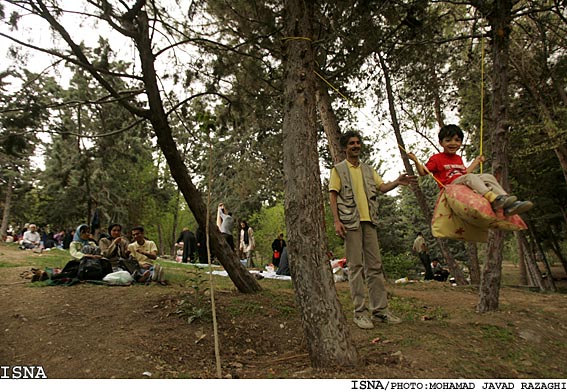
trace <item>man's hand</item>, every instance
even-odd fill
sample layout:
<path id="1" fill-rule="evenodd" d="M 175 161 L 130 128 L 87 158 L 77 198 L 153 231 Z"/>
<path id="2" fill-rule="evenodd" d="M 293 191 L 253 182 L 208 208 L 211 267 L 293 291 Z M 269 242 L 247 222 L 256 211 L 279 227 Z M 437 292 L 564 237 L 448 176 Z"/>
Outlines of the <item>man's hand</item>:
<path id="1" fill-rule="evenodd" d="M 335 221 L 334 224 L 336 234 L 342 238 L 343 239 L 345 238 L 346 234 L 346 230 L 344 226 L 341 221 Z"/>
<path id="2" fill-rule="evenodd" d="M 404 185 L 404 186 L 417 183 L 417 176 L 413 175 L 414 176 L 409 175 L 406 173 L 402 173 L 396 180 L 396 182 L 400 185 Z"/>

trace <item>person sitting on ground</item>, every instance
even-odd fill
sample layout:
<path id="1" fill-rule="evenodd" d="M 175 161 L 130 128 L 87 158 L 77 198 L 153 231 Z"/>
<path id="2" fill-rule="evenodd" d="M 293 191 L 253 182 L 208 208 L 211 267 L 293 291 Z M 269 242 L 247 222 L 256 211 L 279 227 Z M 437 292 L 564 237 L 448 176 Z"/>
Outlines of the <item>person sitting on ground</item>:
<path id="1" fill-rule="evenodd" d="M 282 275 L 289 276 L 291 275 L 289 267 L 288 254 L 288 250 L 286 245 L 283 249 L 280 257 L 279 266 L 276 272 L 276 275 Z"/>
<path id="2" fill-rule="evenodd" d="M 105 237 L 100 239 L 99 243 L 102 255 L 110 261 L 113 268 L 118 267 L 118 263 L 120 259 L 127 259 L 129 255 L 128 249 L 129 241 L 126 237 L 122 236 L 122 225 L 114 223 L 109 225 L 108 230 L 109 238 Z"/>
<path id="3" fill-rule="evenodd" d="M 74 259 L 79 260 L 86 257 L 97 259 L 101 259 L 102 257 L 100 249 L 97 245 L 94 240 L 94 236 L 91 234 L 89 226 L 85 224 L 82 224 L 77 227 L 73 239 L 69 247 L 70 254 Z"/>
<path id="4" fill-rule="evenodd" d="M 165 284 L 164 271 L 162 267 L 158 264 L 152 264 L 157 258 L 158 250 L 156 244 L 152 241 L 145 238 L 143 226 L 135 226 L 131 231 L 134 242 L 130 243 L 128 246 L 128 251 L 130 252 L 130 256 L 138 262 L 141 268 L 140 273 L 142 274 L 138 281 L 145 282 L 150 280 Z"/>
<path id="5" fill-rule="evenodd" d="M 457 154 L 462 145 L 464 134 L 459 126 L 452 124 L 441 127 L 438 135 L 439 144 L 443 147 L 443 152 L 433 155 L 425 165 L 421 165 L 415 155 L 411 152 L 406 155 L 413 161 L 420 176 L 425 176 L 429 172 L 440 182 L 439 187 L 450 184 L 464 184 L 489 201 L 494 212 L 503 209 L 504 216 L 510 216 L 528 211 L 534 204 L 529 201 L 518 201 L 516 196 L 508 195 L 492 174 L 474 174 L 473 171 L 486 159 L 482 155 L 476 158 L 469 166 L 465 167 L 461 156 Z"/>
<path id="6" fill-rule="evenodd" d="M 57 242 L 54 238 L 54 234 L 53 232 L 49 232 L 46 236 L 46 240 L 44 242 L 44 248 L 47 249 L 55 248 L 57 246 Z"/>
<path id="7" fill-rule="evenodd" d="M 431 269 L 433 273 L 433 279 L 439 281 L 447 281 L 447 279 L 449 275 L 450 274 L 448 270 L 443 267 L 439 262 L 439 258 L 433 258 L 431 262 Z"/>
<path id="8" fill-rule="evenodd" d="M 37 230 L 37 226 L 34 224 L 29 224 L 28 230 L 24 232 L 23 237 L 21 244 L 22 249 L 39 249 L 41 245 L 41 237 Z"/>

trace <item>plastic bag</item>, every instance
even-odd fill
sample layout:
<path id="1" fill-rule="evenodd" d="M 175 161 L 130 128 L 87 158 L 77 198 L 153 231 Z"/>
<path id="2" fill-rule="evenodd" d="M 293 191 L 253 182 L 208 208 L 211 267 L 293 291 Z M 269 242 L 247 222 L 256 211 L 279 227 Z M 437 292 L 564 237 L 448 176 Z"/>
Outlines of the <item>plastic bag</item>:
<path id="1" fill-rule="evenodd" d="M 106 282 L 111 285 L 130 285 L 134 279 L 133 278 L 128 271 L 118 271 L 106 275 L 103 279 L 104 282 Z"/>

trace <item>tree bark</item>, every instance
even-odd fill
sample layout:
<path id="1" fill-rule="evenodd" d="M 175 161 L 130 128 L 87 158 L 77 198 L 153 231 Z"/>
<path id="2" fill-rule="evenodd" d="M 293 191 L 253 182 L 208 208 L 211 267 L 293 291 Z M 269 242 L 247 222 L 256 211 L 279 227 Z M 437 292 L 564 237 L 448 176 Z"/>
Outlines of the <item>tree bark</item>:
<path id="1" fill-rule="evenodd" d="M 478 256 L 478 248 L 476 243 L 471 242 L 467 242 L 466 245 L 467 254 L 469 262 L 469 269 L 470 281 L 472 285 L 479 285 L 481 281 L 481 277 Z"/>
<path id="2" fill-rule="evenodd" d="M 8 179 L 8 183 L 5 190 L 4 209 L 3 208 L 2 221 L 0 227 L 0 240 L 3 240 L 7 235 L 8 224 L 10 216 L 12 200 L 13 190 L 14 178 L 11 174 Z"/>
<path id="3" fill-rule="evenodd" d="M 509 47 L 512 13 L 512 0 L 502 0 L 484 4 L 480 10 L 485 15 L 491 28 L 492 38 L 493 84 L 491 114 L 491 119 L 494 129 L 491 135 L 492 157 L 492 167 L 493 173 L 504 189 L 508 190 L 508 158 L 507 154 L 508 148 L 509 127 L 508 118 L 509 114 L 508 83 Z M 504 231 L 490 230 L 487 249 L 487 258 L 484 268 L 481 283 L 479 301 L 477 308 L 480 313 L 499 310 L 499 292 L 501 283 L 502 255 L 504 240 Z"/>
<path id="4" fill-rule="evenodd" d="M 338 125 L 338 121 L 332 106 L 332 102 L 326 85 L 321 81 L 319 81 L 316 86 L 316 90 L 317 106 L 321 122 L 328 141 L 330 151 L 334 164 L 337 164 L 346 158 L 345 153 L 340 147 L 339 141 L 341 133 Z"/>
<path id="5" fill-rule="evenodd" d="M 284 61 L 284 112 L 283 131 L 284 135 L 283 152 L 284 160 L 286 225 L 289 239 L 288 244 L 290 268 L 311 362 L 314 367 L 343 366 L 353 366 L 359 364 L 359 356 L 351 340 L 345 317 L 338 300 L 330 266 L 326 258 L 326 234 L 322 225 L 320 208 L 323 204 L 317 148 L 314 58 L 311 40 L 314 3 L 300 0 L 287 0 L 285 4 L 285 20 L 286 36 L 295 38 L 286 41 Z"/>
<path id="6" fill-rule="evenodd" d="M 546 292 L 545 286 L 540 269 L 539 268 L 534 257 L 534 253 L 530 246 L 528 241 L 524 232 L 518 232 L 518 237 L 524 250 L 524 254 L 526 262 L 526 268 L 528 272 L 529 279 L 531 280 L 532 284 L 539 288 L 540 292 Z"/>
<path id="7" fill-rule="evenodd" d="M 516 231 L 514 234 L 516 240 L 518 252 L 518 257 L 519 261 L 518 263 L 520 278 L 520 284 L 525 286 L 529 284 L 527 270 L 527 265 L 525 253 L 525 249 L 521 242 L 519 235 L 519 232 Z"/>

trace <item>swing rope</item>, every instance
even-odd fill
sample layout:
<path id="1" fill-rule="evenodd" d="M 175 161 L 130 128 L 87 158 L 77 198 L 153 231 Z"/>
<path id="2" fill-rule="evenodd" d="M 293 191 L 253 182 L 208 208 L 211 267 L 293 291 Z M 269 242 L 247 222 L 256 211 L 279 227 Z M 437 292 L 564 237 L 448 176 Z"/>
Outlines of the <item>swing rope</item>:
<path id="1" fill-rule="evenodd" d="M 481 88 L 480 95 L 480 132 L 479 151 L 479 155 L 482 156 L 483 154 L 483 141 L 484 135 L 483 137 L 484 123 L 484 58 L 485 54 L 484 41 L 484 36 L 485 35 L 481 34 L 481 75 L 480 90 Z M 483 163 L 481 160 L 480 165 L 480 173 L 483 174 Z"/>

